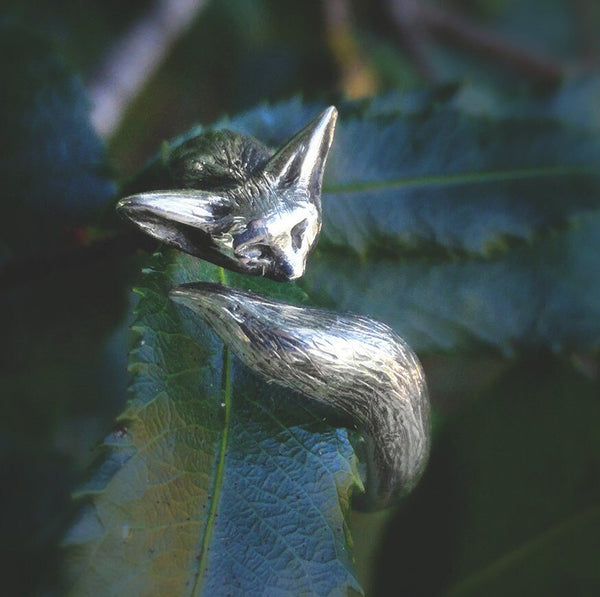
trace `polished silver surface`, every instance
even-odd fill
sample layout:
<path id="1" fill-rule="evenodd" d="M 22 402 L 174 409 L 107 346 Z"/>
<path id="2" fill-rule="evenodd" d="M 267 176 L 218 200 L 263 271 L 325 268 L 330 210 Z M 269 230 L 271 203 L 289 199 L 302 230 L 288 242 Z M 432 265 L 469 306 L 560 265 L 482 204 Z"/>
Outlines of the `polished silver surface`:
<path id="1" fill-rule="evenodd" d="M 394 331 L 382 323 L 356 315 L 341 315 L 327 310 L 289 305 L 216 284 L 198 283 L 178 287 L 171 292 L 171 298 L 201 315 L 222 339 L 245 364 L 270 380 L 302 393 L 331 407 L 363 434 L 367 450 L 367 478 L 365 499 L 362 505 L 368 509 L 385 507 L 413 488 L 423 471 L 428 457 L 430 440 L 429 403 L 423 370 L 414 352 Z"/>
<path id="2" fill-rule="evenodd" d="M 263 276 L 280 281 L 292 280 L 303 275 L 308 254 L 316 242 L 321 226 L 321 190 L 324 167 L 333 136 L 337 115 L 335 107 L 329 107 L 273 155 L 255 139 L 227 131 L 210 131 L 188 141 L 171 152 L 165 160 L 175 188 L 142 193 L 123 198 L 116 209 L 150 235 L 168 244 L 222 266 L 243 273 Z"/>

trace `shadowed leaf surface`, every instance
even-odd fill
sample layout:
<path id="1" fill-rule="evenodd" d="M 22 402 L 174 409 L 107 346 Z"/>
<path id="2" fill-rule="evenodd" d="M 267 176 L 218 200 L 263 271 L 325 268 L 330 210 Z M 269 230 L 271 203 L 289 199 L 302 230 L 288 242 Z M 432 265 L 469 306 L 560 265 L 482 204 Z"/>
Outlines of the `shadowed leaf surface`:
<path id="1" fill-rule="evenodd" d="M 142 278 L 135 327 L 141 338 L 130 358 L 132 400 L 120 419 L 122 427 L 105 441 L 106 459 L 82 494 L 88 503 L 65 541 L 70 547 L 70 580 L 75 594 L 220 594 L 238 591 L 343 594 L 349 585 L 355 586 L 345 519 L 351 487 L 357 482 L 353 452 L 345 431 L 333 429 L 308 408 L 305 400 L 256 378 L 234 358 L 196 316 L 168 301 L 168 289 L 182 282 L 217 279 L 217 269 L 192 257 L 171 254 L 156 256 Z M 254 280 L 264 291 L 285 286 Z M 302 297 L 292 285 L 284 292 L 293 299 Z"/>
<path id="2" fill-rule="evenodd" d="M 597 564 L 600 523 L 600 439 L 592 422 L 599 418 L 598 381 L 587 379 L 568 364 L 546 354 L 517 361 L 490 387 L 448 418 L 433 450 L 430 465 L 422 483 L 390 526 L 381 554 L 376 595 L 397 595 L 385 587 L 401 577 L 406 594 L 469 596 L 482 595 L 595 595 L 600 587 L 600 576 Z"/>

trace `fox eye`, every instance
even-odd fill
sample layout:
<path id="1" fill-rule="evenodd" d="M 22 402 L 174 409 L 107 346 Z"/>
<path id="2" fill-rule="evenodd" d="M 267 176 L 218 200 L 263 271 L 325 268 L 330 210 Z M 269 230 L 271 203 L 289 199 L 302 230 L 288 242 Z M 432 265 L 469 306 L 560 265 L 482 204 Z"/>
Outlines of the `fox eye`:
<path id="1" fill-rule="evenodd" d="M 304 219 L 292 228 L 290 234 L 291 234 L 292 248 L 297 251 L 301 247 L 302 243 L 302 238 L 307 228 L 308 224 L 308 220 Z"/>
<path id="2" fill-rule="evenodd" d="M 243 252 L 244 257 L 251 260 L 268 260 L 273 258 L 273 253 L 270 247 L 266 245 L 262 244 L 255 244 L 245 249 Z"/>
<path id="3" fill-rule="evenodd" d="M 232 270 L 282 281 L 292 280 L 303 274 L 307 258 L 321 227 L 321 196 L 323 172 L 334 132 L 337 116 L 337 110 L 331 105 L 275 152 L 253 138 L 227 130 L 207 131 L 165 149 L 161 162 L 173 186 L 169 189 L 148 191 L 124 197 L 117 204 L 118 211 L 151 236 L 188 253 Z"/>

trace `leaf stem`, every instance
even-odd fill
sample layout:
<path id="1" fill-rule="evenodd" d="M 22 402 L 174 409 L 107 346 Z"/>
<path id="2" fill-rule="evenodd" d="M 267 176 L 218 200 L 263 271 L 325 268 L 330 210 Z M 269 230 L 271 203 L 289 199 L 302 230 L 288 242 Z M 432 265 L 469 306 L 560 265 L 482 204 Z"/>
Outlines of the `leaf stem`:
<path id="1" fill-rule="evenodd" d="M 91 119 L 97 131 L 104 137 L 110 137 L 117 129 L 129 104 L 145 86 L 164 60 L 173 45 L 190 26 L 198 14 L 207 3 L 206 0 L 157 0 L 146 14 L 131 27 L 109 50 L 101 67 L 88 89 L 92 106 Z"/>
<path id="2" fill-rule="evenodd" d="M 209 510 L 206 521 L 206 528 L 202 541 L 199 557 L 199 563 L 192 595 L 196 597 L 201 594 L 203 581 L 207 568 L 210 546 L 216 520 L 219 501 L 224 477 L 226 456 L 228 447 L 232 397 L 231 360 L 230 349 L 224 345 L 222 367 L 222 379 L 223 397 L 221 405 L 223 409 L 223 424 L 214 482 L 211 494 Z M 225 272 L 222 268 L 218 268 L 218 281 L 223 284 L 227 283 Z"/>
<path id="3" fill-rule="evenodd" d="M 390 16 L 405 43 L 409 48 L 420 70 L 424 70 L 428 80 L 439 79 L 439 75 L 433 68 L 426 56 L 426 46 L 430 36 L 504 65 L 521 74 L 541 83 L 556 83 L 576 69 L 572 66 L 564 64 L 553 58 L 536 52 L 528 47 L 519 44 L 450 10 L 445 10 L 435 5 L 415 0 L 388 0 Z"/>

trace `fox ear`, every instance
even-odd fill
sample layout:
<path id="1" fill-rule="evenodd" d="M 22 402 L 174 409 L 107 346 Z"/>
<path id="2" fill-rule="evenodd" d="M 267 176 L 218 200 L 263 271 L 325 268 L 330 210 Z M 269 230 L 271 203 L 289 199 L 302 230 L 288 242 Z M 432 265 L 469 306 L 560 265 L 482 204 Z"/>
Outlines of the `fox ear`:
<path id="1" fill-rule="evenodd" d="M 186 252 L 225 267 L 236 269 L 237 263 L 228 256 L 227 248 L 219 244 L 219 238 L 232 227 L 234 219 L 232 200 L 225 195 L 219 193 L 187 189 L 146 192 L 124 198 L 117 205 L 118 212 L 125 216 L 152 237 Z"/>
<path id="2" fill-rule="evenodd" d="M 232 208 L 231 201 L 226 195 L 198 190 L 176 189 L 172 190 L 145 192 L 121 199 L 117 205 L 117 211 L 124 215 L 146 231 L 164 241 L 164 237 L 153 233 L 153 229 L 159 225 L 162 234 L 169 227 L 175 229 L 180 226 L 195 228 L 207 234 L 213 234 L 221 232 L 230 226 Z"/>
<path id="3" fill-rule="evenodd" d="M 274 180 L 277 187 L 282 188 L 293 186 L 297 186 L 307 189 L 310 199 L 320 207 L 320 195 L 324 168 L 327 156 L 332 142 L 337 116 L 336 107 L 330 106 L 313 121 L 291 139 L 280 149 L 273 156 L 264 167 L 264 172 Z"/>

